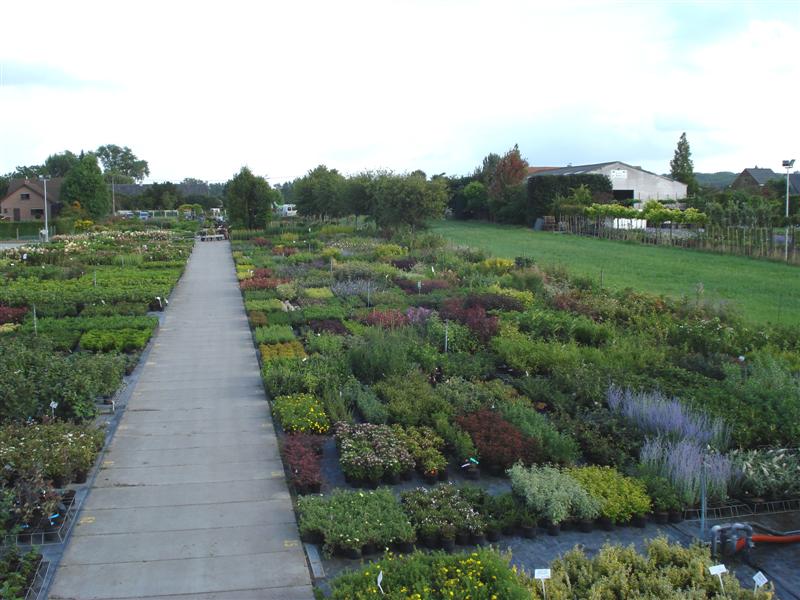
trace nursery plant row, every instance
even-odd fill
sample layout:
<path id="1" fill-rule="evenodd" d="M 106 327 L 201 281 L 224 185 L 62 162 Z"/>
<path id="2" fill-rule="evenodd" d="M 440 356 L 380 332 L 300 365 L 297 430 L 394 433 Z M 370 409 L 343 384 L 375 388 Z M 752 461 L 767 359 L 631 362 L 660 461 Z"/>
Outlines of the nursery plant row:
<path id="1" fill-rule="evenodd" d="M 0 551 L 0 586 L 4 598 L 24 598 L 41 562 L 37 550 L 26 553 L 15 549 L 14 541 L 26 544 L 59 539 L 75 491 L 66 486 L 85 482 L 105 441 L 105 432 L 93 424 L 100 405 L 113 400 L 124 379 L 133 369 L 159 322 L 156 312 L 163 310 L 191 251 L 191 241 L 166 231 L 119 231 L 110 230 L 73 236 L 56 236 L 50 243 L 5 250 L 0 256 L 0 465 L 0 541 L 4 542 Z"/>
<path id="2" fill-rule="evenodd" d="M 400 544 L 450 546 L 456 535 L 489 535 L 541 525 L 554 533 L 564 524 L 583 528 L 639 521 L 650 512 L 660 521 L 700 504 L 700 477 L 706 477 L 711 503 L 738 498 L 749 502 L 800 496 L 797 422 L 786 419 L 800 411 L 800 329 L 788 327 L 750 328 L 733 315 L 691 299 L 678 301 L 630 291 L 612 293 L 593 281 L 538 267 L 534 258 L 496 259 L 469 248 L 454 248 L 426 232 L 383 234 L 342 224 L 311 225 L 302 222 L 278 231 L 232 233 L 237 274 L 262 365 L 262 376 L 280 432 L 288 476 L 297 494 L 301 529 L 330 551 L 356 552 Z M 453 515 L 440 519 L 415 506 L 442 493 L 450 507 L 458 505 L 452 496 L 466 496 L 463 509 L 476 518 L 471 531 Z M 493 491 L 476 500 L 470 488 L 434 482 L 468 480 Z M 374 514 L 387 528 L 373 527 L 368 537 L 358 515 Z M 428 487 L 410 491 L 409 478 L 424 480 Z M 339 464 L 338 473 L 330 472 L 331 457 Z M 379 484 L 393 487 L 370 493 Z"/>

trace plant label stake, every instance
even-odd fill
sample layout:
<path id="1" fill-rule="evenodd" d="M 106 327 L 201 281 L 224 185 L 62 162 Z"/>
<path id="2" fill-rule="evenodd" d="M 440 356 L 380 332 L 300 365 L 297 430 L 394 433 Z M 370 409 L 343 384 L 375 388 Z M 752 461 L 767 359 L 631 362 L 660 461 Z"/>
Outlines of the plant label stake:
<path id="1" fill-rule="evenodd" d="M 380 571 L 377 577 L 377 586 L 379 589 L 382 595 L 386 595 L 381 585 L 383 580 L 383 571 Z"/>
<path id="2" fill-rule="evenodd" d="M 54 412 L 55 410 L 58 406 L 58 402 L 54 401 L 51 401 L 49 405 L 51 409 L 51 416 L 54 420 Z"/>
<path id="3" fill-rule="evenodd" d="M 534 574 L 534 579 L 540 580 L 544 600 L 548 597 L 546 595 L 546 591 L 545 580 L 551 579 L 551 571 L 548 567 L 547 569 L 535 569 Z"/>
<path id="4" fill-rule="evenodd" d="M 32 305 L 33 313 L 33 317 L 34 331 L 35 335 L 38 335 L 38 321 L 36 312 L 36 308 L 35 304 Z"/>
<path id="5" fill-rule="evenodd" d="M 765 575 L 760 571 L 752 577 L 755 583 L 753 592 L 756 593 L 759 588 L 765 585 L 768 581 Z"/>
<path id="6" fill-rule="evenodd" d="M 724 585 L 722 579 L 722 574 L 727 573 L 727 569 L 724 564 L 714 565 L 709 567 L 709 573 L 718 577 L 723 595 L 725 594 Z"/>
<path id="7" fill-rule="evenodd" d="M 421 281 L 418 281 L 417 284 L 418 291 L 418 295 L 421 295 Z"/>
<path id="8" fill-rule="evenodd" d="M 97 285 L 97 272 L 95 269 L 93 276 L 93 286 L 96 287 Z"/>
<path id="9" fill-rule="evenodd" d="M 445 333 L 444 348 L 444 352 L 448 354 L 448 341 L 449 343 L 448 334 L 448 329 L 449 321 L 445 321 Z"/>

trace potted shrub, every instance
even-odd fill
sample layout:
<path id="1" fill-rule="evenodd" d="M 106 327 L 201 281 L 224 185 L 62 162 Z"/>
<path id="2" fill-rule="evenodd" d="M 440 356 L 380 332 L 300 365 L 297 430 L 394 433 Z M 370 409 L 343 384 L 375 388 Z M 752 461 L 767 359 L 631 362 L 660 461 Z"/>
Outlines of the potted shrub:
<path id="1" fill-rule="evenodd" d="M 452 523 L 446 523 L 441 526 L 440 532 L 441 546 L 447 552 L 454 552 L 457 535 L 455 527 Z"/>
<path id="2" fill-rule="evenodd" d="M 587 494 L 577 494 L 571 498 L 572 514 L 579 530 L 585 533 L 590 533 L 593 529 L 594 520 L 599 516 L 599 505 L 592 497 Z"/>
<path id="3" fill-rule="evenodd" d="M 519 518 L 519 528 L 524 538 L 532 539 L 536 537 L 537 529 L 538 516 L 530 510 L 521 510 Z"/>
<path id="4" fill-rule="evenodd" d="M 560 524 L 569 516 L 570 502 L 570 498 L 567 492 L 558 492 L 551 496 L 544 513 L 545 523 L 548 535 L 555 536 L 559 535 L 560 531 Z"/>

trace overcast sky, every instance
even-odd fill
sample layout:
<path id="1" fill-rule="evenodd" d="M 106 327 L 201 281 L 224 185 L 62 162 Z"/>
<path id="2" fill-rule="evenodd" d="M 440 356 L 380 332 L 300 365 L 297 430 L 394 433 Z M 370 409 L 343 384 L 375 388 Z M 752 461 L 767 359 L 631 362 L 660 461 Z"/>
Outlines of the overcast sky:
<path id="1" fill-rule="evenodd" d="M 697 171 L 737 170 L 756 165 L 780 170 L 782 158 L 800 157 L 800 116 L 797 111 L 800 88 L 800 2 L 756 3 L 557 2 L 460 0 L 275 2 L 203 1 L 72 2 L 27 0 L 0 4 L 0 174 L 20 165 L 41 163 L 49 154 L 69 149 L 76 152 L 109 143 L 128 146 L 149 162 L 152 181 L 180 180 L 187 176 L 223 182 L 245 164 L 274 183 L 291 179 L 322 163 L 346 173 L 375 168 L 467 174 L 490 152 L 502 153 L 516 143 L 530 164 L 552 166 L 619 160 L 666 173 L 679 135 L 686 130 Z"/>

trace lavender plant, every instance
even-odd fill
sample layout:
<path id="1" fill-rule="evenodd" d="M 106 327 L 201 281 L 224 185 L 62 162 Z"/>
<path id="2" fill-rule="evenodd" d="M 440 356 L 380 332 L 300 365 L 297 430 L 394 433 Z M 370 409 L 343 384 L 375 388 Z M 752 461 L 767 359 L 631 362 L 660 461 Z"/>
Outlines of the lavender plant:
<path id="1" fill-rule="evenodd" d="M 692 439 L 670 440 L 663 438 L 654 438 L 646 441 L 640 453 L 640 461 L 644 470 L 667 479 L 672 483 L 683 503 L 689 506 L 695 506 L 700 503 L 701 493 L 701 479 L 705 470 L 707 498 L 711 501 L 721 501 L 727 498 L 728 487 L 734 475 L 731 461 L 728 457 L 701 445 Z"/>
<path id="2" fill-rule="evenodd" d="M 607 402 L 610 409 L 626 418 L 645 432 L 678 440 L 690 440 L 701 446 L 711 446 L 716 449 L 723 450 L 727 447 L 729 439 L 729 431 L 722 419 L 691 410 L 675 398 L 669 398 L 659 391 L 647 392 L 625 389 L 612 385 L 607 389 Z"/>

